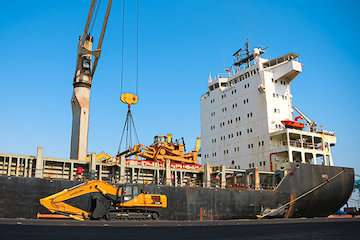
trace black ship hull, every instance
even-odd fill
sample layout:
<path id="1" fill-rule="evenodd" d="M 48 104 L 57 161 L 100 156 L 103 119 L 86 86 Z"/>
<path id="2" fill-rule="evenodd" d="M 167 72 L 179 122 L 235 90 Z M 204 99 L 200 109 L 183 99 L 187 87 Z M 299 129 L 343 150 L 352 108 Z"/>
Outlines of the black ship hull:
<path id="1" fill-rule="evenodd" d="M 166 194 L 168 198 L 168 208 L 159 210 L 161 220 L 208 220 L 254 218 L 261 216 L 276 217 L 322 217 L 327 216 L 335 212 L 345 204 L 352 193 L 354 180 L 354 170 L 351 168 L 333 167 L 317 165 L 299 164 L 293 164 L 289 170 L 287 176 L 282 179 L 275 190 L 246 190 L 238 191 L 226 189 L 214 189 L 183 187 L 173 187 L 160 185 L 144 185 L 145 191 Z M 39 203 L 39 199 L 73 186 L 80 183 L 76 181 L 51 180 L 32 178 L 10 177 L 0 176 L 0 218 L 35 218 L 37 213 L 44 211 Z"/>

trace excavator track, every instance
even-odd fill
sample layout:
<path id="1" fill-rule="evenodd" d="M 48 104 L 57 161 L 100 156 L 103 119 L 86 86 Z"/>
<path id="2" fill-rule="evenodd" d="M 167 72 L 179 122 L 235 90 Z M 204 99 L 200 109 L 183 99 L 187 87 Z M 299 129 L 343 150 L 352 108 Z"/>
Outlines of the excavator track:
<path id="1" fill-rule="evenodd" d="M 109 220 L 154 220 L 158 220 L 160 215 L 159 214 L 158 212 L 154 211 L 147 210 L 141 209 L 125 209 L 118 211 L 114 212 L 110 212 L 106 218 Z"/>

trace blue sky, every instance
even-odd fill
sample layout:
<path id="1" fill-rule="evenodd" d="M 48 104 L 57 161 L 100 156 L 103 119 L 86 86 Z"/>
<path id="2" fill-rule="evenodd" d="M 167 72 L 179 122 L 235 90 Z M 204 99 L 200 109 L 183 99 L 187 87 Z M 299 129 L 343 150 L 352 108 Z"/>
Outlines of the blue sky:
<path id="1" fill-rule="evenodd" d="M 253 46 L 268 46 L 266 57 L 274 57 L 291 51 L 300 54 L 300 61 L 304 64 L 303 71 L 294 81 L 292 87 L 294 103 L 320 124 L 337 133 L 338 141 L 334 151 L 336 165 L 353 166 L 360 172 L 359 122 L 360 114 L 359 80 L 360 52 L 359 42 L 360 36 L 360 4 L 356 1 L 278 1 L 196 0 L 170 1 L 166 0 L 140 0 L 140 75 L 139 88 L 140 102 L 134 109 L 134 116 L 141 142 L 151 143 L 153 135 L 171 132 L 177 137 L 184 137 L 190 149 L 200 134 L 200 114 L 199 97 L 206 91 L 208 74 L 221 72 L 232 63 L 231 54 L 244 44 L 247 37 Z M 35 154 L 37 144 L 43 146 L 47 156 L 68 157 L 70 144 L 72 79 L 74 72 L 77 40 L 83 29 L 90 1 L 35 1 L 15 0 L 3 2 L 0 11 L 0 36 L 1 56 L 0 60 L 1 82 L 0 152 Z M 117 150 L 127 107 L 120 104 L 121 29 L 122 11 L 120 1 L 114 0 L 102 54 L 92 88 L 89 142 L 89 152 L 106 151 L 114 154 Z M 133 1 L 127 0 L 125 47 L 125 90 L 134 91 L 136 71 L 135 7 Z"/>

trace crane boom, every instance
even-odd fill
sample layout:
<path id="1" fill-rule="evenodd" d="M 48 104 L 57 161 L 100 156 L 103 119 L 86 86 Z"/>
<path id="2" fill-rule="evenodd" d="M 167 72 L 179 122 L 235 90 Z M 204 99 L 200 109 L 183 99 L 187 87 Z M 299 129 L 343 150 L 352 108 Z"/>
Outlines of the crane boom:
<path id="1" fill-rule="evenodd" d="M 99 60 L 102 47 L 102 45 L 106 30 L 107 26 L 108 20 L 110 13 L 112 5 L 112 0 L 109 0 L 107 7 L 106 14 L 105 12 L 105 17 L 103 22 L 102 29 L 99 39 L 97 47 L 97 50 L 99 53 L 98 57 L 96 54 L 95 56 L 94 65 L 93 63 L 92 77 L 93 77 Z"/>
<path id="2" fill-rule="evenodd" d="M 308 124 L 310 129 L 310 131 L 315 131 L 317 125 L 316 122 L 315 122 L 305 115 L 300 109 L 295 106 L 293 106 L 293 108 L 299 115 L 303 117 Z"/>
<path id="3" fill-rule="evenodd" d="M 83 160 L 86 159 L 88 143 L 88 130 L 90 97 L 90 93 L 93 77 L 95 73 L 101 53 L 102 46 L 112 5 L 112 0 L 107 0 L 107 6 L 98 42 L 95 50 L 93 50 L 93 37 L 90 32 L 91 27 L 94 21 L 94 13 L 96 6 L 96 0 L 92 0 L 90 6 L 84 31 L 79 39 L 75 75 L 73 81 L 72 113 L 73 114 L 70 159 L 79 159 Z"/>

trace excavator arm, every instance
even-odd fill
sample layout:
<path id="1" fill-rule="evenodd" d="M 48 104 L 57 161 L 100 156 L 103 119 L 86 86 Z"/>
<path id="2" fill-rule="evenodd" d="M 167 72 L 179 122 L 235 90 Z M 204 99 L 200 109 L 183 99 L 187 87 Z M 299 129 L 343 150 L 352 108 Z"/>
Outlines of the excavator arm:
<path id="1" fill-rule="evenodd" d="M 52 213 L 62 214 L 74 219 L 79 220 L 83 220 L 88 219 L 92 217 L 100 217 L 96 208 L 96 207 L 100 208 L 100 203 L 105 198 L 110 200 L 112 202 L 116 202 L 117 198 L 121 195 L 120 189 L 115 187 L 112 185 L 102 181 L 93 180 L 62 191 L 53 195 L 40 199 L 40 204 L 47 209 Z M 73 199 L 77 197 L 83 196 L 92 193 L 100 193 L 104 198 L 96 198 L 92 200 L 99 201 L 96 206 L 91 213 L 80 208 L 75 207 L 65 202 L 65 201 Z"/>

